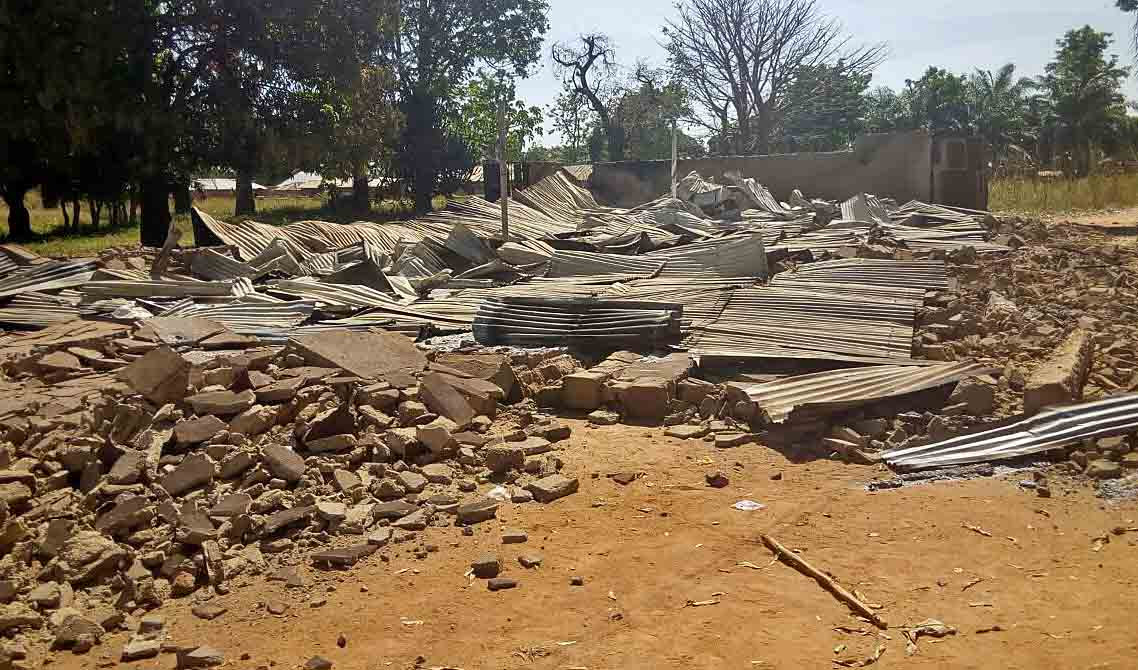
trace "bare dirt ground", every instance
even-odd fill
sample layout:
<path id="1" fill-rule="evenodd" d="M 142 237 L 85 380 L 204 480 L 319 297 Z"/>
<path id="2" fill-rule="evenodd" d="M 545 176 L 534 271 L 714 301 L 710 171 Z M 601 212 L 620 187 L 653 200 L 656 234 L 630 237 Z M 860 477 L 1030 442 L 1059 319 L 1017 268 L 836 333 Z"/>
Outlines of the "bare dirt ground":
<path id="1" fill-rule="evenodd" d="M 260 577 L 211 601 L 230 610 L 213 622 L 190 615 L 190 599 L 171 600 L 161 609 L 175 642 L 212 645 L 225 652 L 229 668 L 299 668 L 316 653 L 333 661 L 337 670 L 427 667 L 486 668 L 822 668 L 869 657 L 883 643 L 880 668 L 1134 668 L 1138 662 L 1132 618 L 1138 607 L 1138 533 L 1118 536 L 1096 553 L 1091 541 L 1118 526 L 1135 526 L 1136 504 L 1104 506 L 1089 488 L 1055 490 L 1055 498 L 1041 499 L 1016 485 L 1024 476 L 936 483 L 870 493 L 862 485 L 886 471 L 825 461 L 796 464 L 761 444 L 719 451 L 705 442 L 667 439 L 661 429 L 620 426 L 596 428 L 571 420 L 575 432 L 561 453 L 567 473 L 581 476 L 581 492 L 548 505 L 503 506 L 498 520 L 478 525 L 472 538 L 455 529 L 428 529 L 417 541 L 440 549 L 418 561 L 412 543 L 390 547 L 350 570 L 326 572 L 301 565 L 307 586 L 292 589 Z M 891 627 L 882 633 L 860 620 L 811 580 L 773 559 L 758 538 L 768 532 L 874 604 Z M 519 588 L 495 593 L 463 576 L 471 559 L 486 551 L 496 551 Z M 125 636 L 119 635 L 85 656 L 58 654 L 50 666 L 67 669 L 115 665 Z M 908 657 L 901 626 L 936 618 L 960 631 L 942 640 L 920 639 L 918 653 Z M 519 527 L 530 534 L 526 544 L 501 545 L 500 528 Z M 703 473 L 718 468 L 731 478 L 723 490 L 706 487 Z M 519 554 L 535 552 L 544 555 L 543 566 L 527 571 L 516 562 Z M 645 473 L 626 487 L 605 476 L 624 470 Z M 755 499 L 768 507 L 751 513 L 731 509 L 738 499 Z M 173 654 L 128 667 L 173 668 Z M 269 615 L 263 603 L 273 600 L 290 604 L 284 616 Z M 583 576 L 584 586 L 570 586 L 573 575 Z M 688 601 L 719 601 L 709 605 L 685 606 Z M 961 526 L 980 526 L 991 538 Z"/>
<path id="2" fill-rule="evenodd" d="M 1106 212 L 1090 213 L 1067 217 L 1061 217 L 1059 220 L 1077 224 L 1094 226 L 1106 228 L 1131 228 L 1138 227 L 1138 208 L 1125 208 Z"/>

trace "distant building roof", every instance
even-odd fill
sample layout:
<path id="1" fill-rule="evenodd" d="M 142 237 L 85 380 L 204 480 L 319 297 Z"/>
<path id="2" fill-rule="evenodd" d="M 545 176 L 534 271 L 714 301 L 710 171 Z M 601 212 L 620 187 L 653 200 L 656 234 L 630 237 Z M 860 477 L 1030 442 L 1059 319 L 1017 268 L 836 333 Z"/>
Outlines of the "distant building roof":
<path id="1" fill-rule="evenodd" d="M 298 172 L 272 188 L 279 190 L 317 190 L 328 184 L 334 185 L 340 188 L 351 188 L 353 184 L 352 179 L 325 179 L 321 174 L 304 172 Z M 377 187 L 382 185 L 382 179 L 377 177 L 369 180 L 369 187 Z"/>
<path id="2" fill-rule="evenodd" d="M 200 178 L 193 180 L 192 186 L 195 190 L 210 191 L 236 191 L 236 180 L 231 178 Z M 253 190 L 265 190 L 268 188 L 255 182 L 252 184 Z"/>

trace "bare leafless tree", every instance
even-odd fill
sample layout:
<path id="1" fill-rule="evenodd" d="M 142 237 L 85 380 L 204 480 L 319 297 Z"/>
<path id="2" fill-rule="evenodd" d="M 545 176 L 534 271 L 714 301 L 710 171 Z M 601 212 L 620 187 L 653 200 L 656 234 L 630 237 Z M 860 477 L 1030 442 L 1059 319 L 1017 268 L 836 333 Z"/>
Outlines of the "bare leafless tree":
<path id="1" fill-rule="evenodd" d="M 771 132 L 781 117 L 797 106 L 811 104 L 810 94 L 786 96 L 798 73 L 824 65 L 837 69 L 836 74 L 871 72 L 887 55 L 885 44 L 854 45 L 838 20 L 823 13 L 815 0 L 680 0 L 677 19 L 668 21 L 664 28 L 665 44 L 674 73 L 688 82 L 691 97 L 705 113 L 693 120 L 726 140 L 720 151 L 769 153 Z"/>
<path id="2" fill-rule="evenodd" d="M 568 90 L 585 98 L 596 114 L 605 133 L 610 160 L 622 160 L 624 156 L 624 132 L 619 122 L 614 122 L 606 101 L 605 97 L 614 90 L 618 69 L 615 58 L 615 50 L 609 37 L 601 32 L 580 35 L 576 44 L 569 44 L 562 42 L 554 44 L 551 50 L 552 59 Z"/>

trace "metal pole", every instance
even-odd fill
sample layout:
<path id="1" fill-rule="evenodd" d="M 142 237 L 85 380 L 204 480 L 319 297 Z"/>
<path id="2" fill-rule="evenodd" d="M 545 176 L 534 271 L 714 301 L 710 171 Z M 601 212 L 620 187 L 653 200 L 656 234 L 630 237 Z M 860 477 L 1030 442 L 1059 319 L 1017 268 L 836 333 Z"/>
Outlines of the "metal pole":
<path id="1" fill-rule="evenodd" d="M 671 196 L 673 199 L 677 197 L 677 125 L 674 119 L 672 130 L 671 172 Z"/>
<path id="2" fill-rule="evenodd" d="M 506 148 L 507 144 L 506 101 L 504 97 L 499 101 L 498 116 L 498 127 L 499 131 L 498 152 L 500 194 L 502 232 L 502 239 L 505 243 L 509 238 L 508 213 L 508 198 L 509 194 L 508 183 L 508 165 Z"/>

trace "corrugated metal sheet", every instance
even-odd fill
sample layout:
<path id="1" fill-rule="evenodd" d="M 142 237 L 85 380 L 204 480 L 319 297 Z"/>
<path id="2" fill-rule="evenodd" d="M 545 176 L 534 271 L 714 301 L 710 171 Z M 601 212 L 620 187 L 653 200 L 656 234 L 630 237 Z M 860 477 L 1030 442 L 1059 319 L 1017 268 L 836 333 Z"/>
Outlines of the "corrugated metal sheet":
<path id="1" fill-rule="evenodd" d="M 618 274 L 625 275 L 638 275 L 646 277 L 655 276 L 665 265 L 664 259 L 653 259 L 646 256 L 632 256 L 563 250 L 555 250 L 551 259 L 548 273 L 548 277 L 566 277 L 586 275 Z"/>
<path id="2" fill-rule="evenodd" d="M 762 233 L 745 233 L 715 239 L 698 241 L 673 249 L 663 250 L 644 254 L 641 258 L 666 261 L 666 265 L 659 271 L 659 276 L 672 278 L 717 276 L 730 277 L 765 277 L 768 272 L 767 258 Z"/>
<path id="3" fill-rule="evenodd" d="M 12 273 L 0 280 L 0 298 L 29 292 L 53 290 L 83 285 L 92 278 L 97 268 L 95 260 L 81 259 L 68 261 L 54 261 L 29 267 Z"/>
<path id="4" fill-rule="evenodd" d="M 60 296 L 37 292 L 28 292 L 13 297 L 0 307 L 0 325 L 16 328 L 27 329 L 43 328 L 53 324 L 77 319 L 80 315 L 78 307 L 79 301 L 78 296 Z"/>
<path id="5" fill-rule="evenodd" d="M 488 345 L 504 344 L 538 346 L 567 346 L 571 344 L 586 346 L 618 346 L 624 344 L 643 346 L 661 345 L 679 339 L 682 307 L 678 305 L 632 301 L 567 300 L 527 298 L 493 298 L 482 303 L 473 323 L 474 336 L 477 342 Z"/>
<path id="6" fill-rule="evenodd" d="M 1138 430 L 1138 394 L 1123 394 L 1096 401 L 1045 410 L 1036 415 L 1014 424 L 921 446 L 891 450 L 881 454 L 886 463 L 896 470 L 916 470 L 1011 459 L 1078 443 L 1084 439 L 1127 434 Z"/>
<path id="7" fill-rule="evenodd" d="M 252 289 L 252 284 L 247 280 L 213 281 L 141 280 L 133 281 L 93 281 L 85 283 L 81 290 L 86 299 L 122 297 L 216 297 L 237 296 Z"/>
<path id="8" fill-rule="evenodd" d="M 989 373 L 993 369 L 974 363 L 944 363 L 925 366 L 882 365 L 831 371 L 785 378 L 770 382 L 743 387 L 749 398 L 763 408 L 776 424 L 792 419 L 806 420 L 881 400 L 942 386 L 972 376 Z"/>
<path id="9" fill-rule="evenodd" d="M 269 302 L 253 301 L 210 305 L 181 303 L 159 315 L 165 317 L 197 317 L 210 319 L 221 323 L 235 333 L 257 336 L 263 339 L 276 340 L 286 339 L 295 328 L 311 317 L 314 311 L 314 303 L 307 301 L 281 302 Z"/>
<path id="10" fill-rule="evenodd" d="M 722 312 L 716 317 L 692 325 L 691 333 L 683 342 L 690 352 L 699 356 L 733 358 L 797 358 L 874 363 L 889 363 L 910 357 L 914 318 L 918 303 L 780 287 L 772 286 L 734 290 L 723 303 Z"/>
<path id="11" fill-rule="evenodd" d="M 942 290 L 948 287 L 947 269 L 944 262 L 935 260 L 903 261 L 884 259 L 873 259 L 853 258 L 818 262 L 801 265 L 775 276 L 771 283 L 783 285 L 791 284 L 805 288 L 812 283 L 835 284 L 870 285 L 886 287 L 900 287 L 924 290 Z"/>

